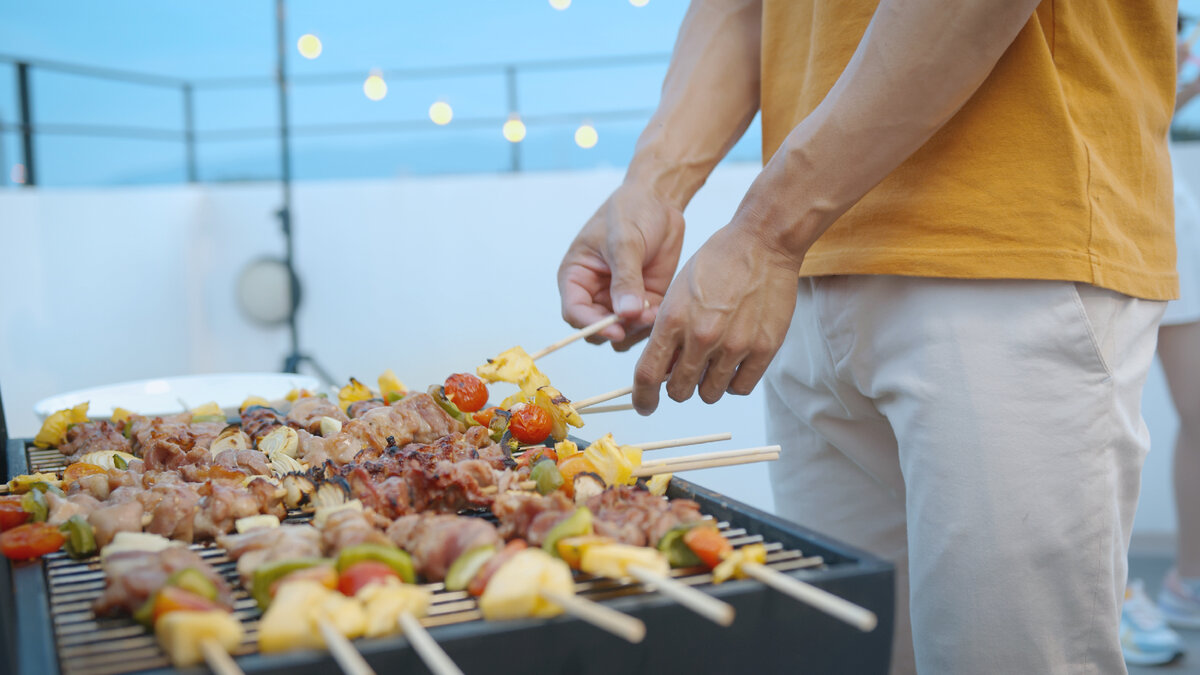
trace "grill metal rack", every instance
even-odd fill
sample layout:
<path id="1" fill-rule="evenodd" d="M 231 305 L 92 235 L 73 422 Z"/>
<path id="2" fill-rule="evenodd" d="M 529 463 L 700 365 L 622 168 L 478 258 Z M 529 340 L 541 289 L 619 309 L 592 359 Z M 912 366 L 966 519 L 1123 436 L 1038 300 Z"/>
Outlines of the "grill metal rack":
<path id="1" fill-rule="evenodd" d="M 484 622 L 472 597 L 431 584 L 435 601 L 423 625 L 466 673 L 725 673 L 747 668 L 759 672 L 886 673 L 891 645 L 893 602 L 893 569 L 888 563 L 676 477 L 668 496 L 695 499 L 736 547 L 765 541 L 770 566 L 844 597 L 877 613 L 881 623 L 872 633 L 863 633 L 751 580 L 731 581 L 714 587 L 709 573 L 673 575 L 734 605 L 738 616 L 732 627 L 722 628 L 637 585 L 577 575 L 575 592 L 641 618 L 648 625 L 645 642 L 633 646 L 572 618 Z M 10 653 L 5 663 L 19 673 L 60 673 L 75 675 L 173 672 L 151 633 L 128 618 L 96 618 L 90 607 L 105 585 L 97 558 L 75 561 L 60 552 L 46 556 L 42 562 L 12 564 L 0 557 L 0 586 L 5 590 L 0 612 Z M 259 612 L 246 592 L 238 589 L 234 613 L 246 626 L 247 638 L 235 656 L 245 672 L 302 674 L 338 672 L 328 653 L 311 651 L 261 655 L 255 648 Z M 378 672 L 428 672 L 403 637 L 357 640 L 356 645 Z M 5 458 L 8 477 L 33 471 L 62 471 L 64 457 L 55 450 L 37 450 L 26 440 L 9 440 Z M 236 570 L 221 548 L 211 545 L 192 545 L 237 588 Z M 303 521 L 307 516 L 294 511 L 288 522 Z"/>

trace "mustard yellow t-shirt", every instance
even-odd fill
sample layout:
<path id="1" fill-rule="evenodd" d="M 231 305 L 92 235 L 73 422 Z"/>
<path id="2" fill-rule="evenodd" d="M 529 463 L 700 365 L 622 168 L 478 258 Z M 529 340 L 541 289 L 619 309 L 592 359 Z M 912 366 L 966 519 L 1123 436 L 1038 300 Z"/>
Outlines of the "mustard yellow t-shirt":
<path id="1" fill-rule="evenodd" d="M 1175 100 L 1175 0 L 1092 0 L 1068 2 L 1046 0 L 1038 8 L 978 91 L 940 131 L 829 228 L 810 250 L 801 270 L 802 275 L 889 274 L 932 277 L 1049 279 L 1085 282 L 1137 297 L 1160 300 L 1176 298 L 1172 181 L 1166 139 Z M 876 9 L 877 0 L 764 0 L 762 59 L 763 157 L 769 159 L 792 128 L 818 105 L 847 65 Z"/>

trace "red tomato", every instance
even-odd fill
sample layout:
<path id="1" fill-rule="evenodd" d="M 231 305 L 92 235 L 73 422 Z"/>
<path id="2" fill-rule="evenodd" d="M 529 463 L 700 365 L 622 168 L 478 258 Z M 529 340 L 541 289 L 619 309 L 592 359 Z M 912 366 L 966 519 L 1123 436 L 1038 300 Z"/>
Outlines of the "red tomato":
<path id="1" fill-rule="evenodd" d="M 20 525 L 0 534 L 0 554 L 15 560 L 29 560 L 57 550 L 63 545 L 65 538 L 56 525 L 43 522 Z"/>
<path id="2" fill-rule="evenodd" d="M 472 415 L 473 420 L 482 426 L 488 426 L 495 415 L 496 411 L 499 408 L 492 406 Z"/>
<path id="3" fill-rule="evenodd" d="M 155 622 L 164 614 L 174 611 L 206 611 L 224 608 L 214 602 L 196 594 L 174 586 L 165 586 L 155 595 L 153 618 Z"/>
<path id="4" fill-rule="evenodd" d="M 448 377 L 444 384 L 445 395 L 461 412 L 475 412 L 480 410 L 486 405 L 488 398 L 488 392 L 486 386 L 482 380 L 474 375 L 466 373 L 457 373 Z"/>
<path id="5" fill-rule="evenodd" d="M 553 428 L 553 421 L 548 413 L 538 406 L 526 404 L 513 411 L 510 416 L 509 429 L 512 436 L 522 443 L 529 444 L 541 442 L 549 436 Z"/>
<path id="6" fill-rule="evenodd" d="M 341 574 L 338 581 L 338 588 L 345 596 L 353 596 L 361 589 L 371 583 L 382 582 L 388 578 L 399 578 L 395 571 L 385 563 L 372 560 L 365 560 L 354 564 L 344 570 Z"/>
<path id="7" fill-rule="evenodd" d="M 0 531 L 5 531 L 22 524 L 28 520 L 31 515 L 21 506 L 21 498 L 18 496 L 4 496 L 0 498 Z"/>
<path id="8" fill-rule="evenodd" d="M 714 568 L 734 550 L 732 546 L 715 527 L 698 526 L 693 528 L 684 534 L 683 541 L 700 559 L 710 569 Z"/>

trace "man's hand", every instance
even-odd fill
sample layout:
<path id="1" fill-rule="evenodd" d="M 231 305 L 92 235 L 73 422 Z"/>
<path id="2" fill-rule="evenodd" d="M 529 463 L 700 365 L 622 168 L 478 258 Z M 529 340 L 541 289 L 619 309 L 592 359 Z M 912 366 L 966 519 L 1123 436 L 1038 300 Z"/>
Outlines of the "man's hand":
<path id="1" fill-rule="evenodd" d="M 685 265 L 664 298 L 651 337 L 636 367 L 633 400 L 637 412 L 648 416 L 658 405 L 660 384 L 666 380 L 668 396 L 679 402 L 689 399 L 698 386 L 701 399 L 714 404 L 725 392 L 747 396 L 759 381 L 784 338 L 791 321 L 799 281 L 797 260 L 774 248 L 747 228 L 738 226 L 736 221 L 714 234 Z"/>
<path id="2" fill-rule="evenodd" d="M 595 342 L 610 340 L 617 351 L 624 351 L 647 335 L 679 261 L 684 229 L 682 212 L 646 189 L 627 182 L 616 190 L 586 224 L 569 248 L 558 270 L 558 282 L 562 303 L 562 317 L 572 326 L 582 328 L 614 312 L 621 316 L 623 322 L 609 327 L 589 340 Z"/>

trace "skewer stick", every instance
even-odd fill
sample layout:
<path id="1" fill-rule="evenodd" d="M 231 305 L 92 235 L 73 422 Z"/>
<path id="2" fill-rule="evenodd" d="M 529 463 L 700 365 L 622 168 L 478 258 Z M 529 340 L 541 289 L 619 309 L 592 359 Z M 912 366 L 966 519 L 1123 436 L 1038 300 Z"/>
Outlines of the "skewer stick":
<path id="1" fill-rule="evenodd" d="M 753 448 L 711 452 L 692 455 L 644 460 L 641 466 L 650 466 L 677 463 L 686 463 L 711 459 L 719 459 L 764 454 L 778 453 L 777 446 L 765 446 Z"/>
<path id="2" fill-rule="evenodd" d="M 244 675 L 242 670 L 216 639 L 210 637 L 202 640 L 200 646 L 206 663 L 211 671 L 216 675 Z"/>
<path id="3" fill-rule="evenodd" d="M 631 393 L 633 390 L 633 386 L 628 386 L 613 391 L 588 398 L 573 403 L 573 407 L 578 411 L 595 404 L 611 400 Z"/>
<path id="4" fill-rule="evenodd" d="M 779 446 L 766 446 L 761 448 L 752 448 L 734 456 L 719 457 L 714 459 L 706 458 L 702 455 L 693 456 L 693 458 L 682 458 L 688 461 L 674 461 L 666 460 L 639 467 L 633 471 L 633 477 L 644 477 L 664 473 L 720 467 L 775 460 L 779 457 Z"/>
<path id="5" fill-rule="evenodd" d="M 559 341 L 554 343 L 531 355 L 531 359 L 535 361 L 575 341 L 589 337 L 594 334 L 601 331 L 619 321 L 619 315 L 613 314 L 590 325 L 574 333 Z"/>
<path id="6" fill-rule="evenodd" d="M 429 634 L 419 621 L 411 612 L 405 611 L 400 614 L 398 622 L 405 636 L 433 675 L 463 675 L 461 670 Z"/>
<path id="7" fill-rule="evenodd" d="M 663 576 L 653 571 L 634 565 L 628 567 L 626 571 L 643 585 L 650 586 L 689 609 L 721 626 L 730 626 L 735 618 L 735 610 L 733 606 L 669 577 Z"/>
<path id="8" fill-rule="evenodd" d="M 732 439 L 732 434 L 727 432 L 725 433 L 704 435 L 637 444 L 629 444 L 633 447 L 636 447 L 646 451 L 700 444 L 723 441 Z"/>
<path id="9" fill-rule="evenodd" d="M 742 565 L 742 570 L 749 576 L 799 601 L 807 604 L 865 632 L 871 632 L 877 625 L 877 616 L 869 610 L 822 589 L 758 563 L 747 562 Z"/>
<path id="10" fill-rule="evenodd" d="M 646 627 L 643 621 L 600 604 L 579 597 L 550 590 L 540 590 L 542 597 L 562 608 L 566 613 L 635 644 L 642 642 L 646 633 Z"/>
<path id="11" fill-rule="evenodd" d="M 346 675 L 376 675 L 374 671 L 350 641 L 327 619 L 321 618 L 318 624 L 321 635 L 333 657 Z"/>
<path id="12" fill-rule="evenodd" d="M 623 403 L 604 406 L 593 406 L 582 412 L 581 414 L 592 414 L 624 411 L 633 410 L 634 408 L 633 403 Z"/>

